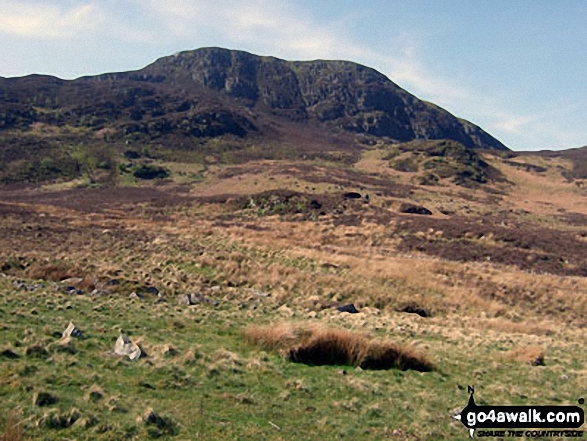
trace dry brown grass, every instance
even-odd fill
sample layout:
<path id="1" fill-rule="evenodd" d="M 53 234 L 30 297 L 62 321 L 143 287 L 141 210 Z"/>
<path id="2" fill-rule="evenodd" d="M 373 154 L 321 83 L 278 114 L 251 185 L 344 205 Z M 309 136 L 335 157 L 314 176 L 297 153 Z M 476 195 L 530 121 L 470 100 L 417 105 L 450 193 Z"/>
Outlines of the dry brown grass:
<path id="1" fill-rule="evenodd" d="M 434 366 L 427 356 L 409 346 L 400 345 L 388 340 L 376 340 L 363 333 L 352 332 L 348 330 L 314 325 L 307 325 L 287 323 L 279 323 L 274 325 L 252 326 L 245 330 L 244 335 L 249 342 L 271 350 L 280 350 L 288 360 L 309 365 L 351 365 L 360 367 L 364 369 L 385 369 L 398 368 L 403 370 L 412 369 L 420 371 L 432 371 Z"/>
<path id="2" fill-rule="evenodd" d="M 10 412 L 2 421 L 2 429 L 1 427 L 2 434 L 0 434 L 0 441 L 20 441 L 24 440 L 24 436 L 22 426 L 16 412 Z"/>
<path id="3" fill-rule="evenodd" d="M 299 341 L 302 337 L 302 328 L 291 323 L 282 322 L 272 325 L 267 325 L 251 326 L 245 330 L 244 335 L 248 341 L 267 350 L 280 350 L 292 345 Z"/>
<path id="4" fill-rule="evenodd" d="M 481 329 L 489 329 L 503 333 L 510 334 L 522 334 L 542 336 L 553 334 L 553 329 L 546 323 L 540 323 L 516 322 L 500 317 L 493 317 L 495 318 L 483 319 L 483 318 L 475 320 L 475 327 Z"/>
<path id="5" fill-rule="evenodd" d="M 311 330 L 310 336 L 300 343 L 291 347 L 287 351 L 287 359 L 295 362 L 313 365 L 359 365 L 365 357 L 369 351 L 370 345 L 369 339 L 364 335 L 351 332 L 347 330 L 321 327 L 316 327 Z"/>
<path id="6" fill-rule="evenodd" d="M 75 277 L 78 275 L 76 271 L 59 264 L 55 264 L 33 263 L 27 270 L 27 274 L 30 278 L 58 282 L 70 278 Z"/>
<path id="7" fill-rule="evenodd" d="M 529 364 L 533 366 L 543 366 L 545 363 L 545 352 L 544 348 L 534 345 L 529 345 L 531 346 L 518 347 L 511 350 L 507 352 L 504 356 L 506 361 L 511 361 L 525 364 Z"/>

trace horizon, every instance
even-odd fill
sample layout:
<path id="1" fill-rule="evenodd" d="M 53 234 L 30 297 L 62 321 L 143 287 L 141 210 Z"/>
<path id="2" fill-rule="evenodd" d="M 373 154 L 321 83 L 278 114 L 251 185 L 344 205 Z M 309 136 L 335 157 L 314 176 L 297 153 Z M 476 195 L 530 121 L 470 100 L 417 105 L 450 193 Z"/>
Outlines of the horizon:
<path id="1" fill-rule="evenodd" d="M 330 60 L 350 61 L 375 69 L 409 92 L 479 126 L 514 151 L 557 150 L 579 148 L 587 144 L 587 115 L 579 111 L 587 96 L 587 87 L 579 74 L 584 66 L 581 42 L 587 39 L 582 23 L 587 15 L 587 3 L 570 1 L 555 6 L 545 1 L 481 1 L 474 4 L 455 0 L 448 5 L 428 4 L 421 0 L 406 5 L 399 2 L 368 1 L 358 8 L 349 1 L 338 2 L 328 0 L 317 5 L 305 0 L 280 2 L 259 0 L 244 5 L 233 0 L 213 1 L 170 0 L 163 5 L 153 0 L 114 2 L 110 1 L 30 0 L 23 2 L 9 0 L 0 5 L 0 76 L 51 75 L 66 80 L 87 76 L 140 69 L 162 57 L 206 47 L 220 47 L 293 61 Z"/>

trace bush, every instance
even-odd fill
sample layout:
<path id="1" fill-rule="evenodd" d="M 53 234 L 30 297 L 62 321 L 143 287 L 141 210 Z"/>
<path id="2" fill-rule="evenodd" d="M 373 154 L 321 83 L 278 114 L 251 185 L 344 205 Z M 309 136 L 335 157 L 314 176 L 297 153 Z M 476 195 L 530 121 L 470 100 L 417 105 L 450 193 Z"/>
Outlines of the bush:
<path id="1" fill-rule="evenodd" d="M 133 176 L 139 179 L 151 180 L 152 179 L 162 179 L 168 177 L 169 175 L 168 171 L 163 168 L 159 166 L 151 165 L 147 164 L 141 166 L 134 170 Z"/>

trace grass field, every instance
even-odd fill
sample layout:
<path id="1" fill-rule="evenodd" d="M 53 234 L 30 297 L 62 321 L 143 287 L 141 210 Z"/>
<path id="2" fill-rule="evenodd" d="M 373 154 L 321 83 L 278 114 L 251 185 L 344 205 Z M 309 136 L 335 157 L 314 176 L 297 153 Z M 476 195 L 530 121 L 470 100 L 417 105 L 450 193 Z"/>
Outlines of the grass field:
<path id="1" fill-rule="evenodd" d="M 409 180 L 370 175 L 366 159 L 358 169 L 346 168 L 333 175 L 328 164 L 283 166 L 272 162 L 214 170 L 204 179 L 140 188 L 4 191 L 0 197 L 0 393 L 3 439 L 273 439 L 394 439 L 403 440 L 466 439 L 468 432 L 450 416 L 467 405 L 467 385 L 475 386 L 477 404 L 573 405 L 586 395 L 587 282 L 583 276 L 584 224 L 568 222 L 559 208 L 581 214 L 584 193 L 571 183 L 556 182 L 548 192 L 539 192 L 533 173 L 490 159 L 514 185 L 501 197 L 476 189 L 462 190 L 450 183 L 438 188 L 409 187 Z M 312 329 L 329 329 L 326 340 L 348 335 L 359 352 L 372 342 L 383 342 L 429 360 L 433 369 L 360 369 L 355 362 L 319 366 L 293 362 L 287 353 Z M 134 361 L 113 354 L 115 342 L 122 332 L 141 347 L 144 356 Z M 397 208 L 404 199 L 433 208 L 432 217 L 397 213 Z M 371 202 L 344 200 L 339 187 L 372 194 Z M 285 187 L 302 192 L 294 198 L 254 194 Z M 64 342 L 61 334 L 72 321 L 83 333 Z M 337 305 L 354 304 L 359 313 L 338 312 Z M 464 249 L 481 251 L 461 259 L 457 253 Z M 298 329 L 292 340 L 278 329 Z M 351 189 L 344 180 L 364 179 Z M 230 179 L 235 192 L 228 191 L 223 179 Z M 193 295 L 192 305 L 181 302 L 187 294 Z M 321 207 L 314 209 L 310 201 L 315 198 Z M 285 183 L 296 179 L 302 187 Z M 439 211 L 452 207 L 453 214 Z"/>

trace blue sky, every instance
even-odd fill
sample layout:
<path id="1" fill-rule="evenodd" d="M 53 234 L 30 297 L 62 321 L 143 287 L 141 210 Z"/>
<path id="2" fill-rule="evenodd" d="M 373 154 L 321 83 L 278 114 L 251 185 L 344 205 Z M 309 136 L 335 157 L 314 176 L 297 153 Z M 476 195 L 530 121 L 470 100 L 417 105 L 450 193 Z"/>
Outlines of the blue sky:
<path id="1" fill-rule="evenodd" d="M 436 103 L 456 115 L 476 123 L 515 150 L 563 149 L 587 145 L 587 114 L 584 110 L 587 99 L 587 1 L 577 0 L 402 0 L 320 0 L 82 0 L 0 0 L 0 76 L 18 76 L 34 73 L 52 74 L 64 78 L 115 71 L 138 69 L 160 57 L 184 50 L 207 46 L 220 46 L 293 60 L 322 59 L 348 59 L 376 68 L 402 87 L 420 98 Z"/>

